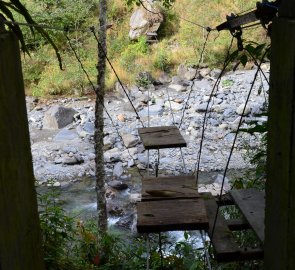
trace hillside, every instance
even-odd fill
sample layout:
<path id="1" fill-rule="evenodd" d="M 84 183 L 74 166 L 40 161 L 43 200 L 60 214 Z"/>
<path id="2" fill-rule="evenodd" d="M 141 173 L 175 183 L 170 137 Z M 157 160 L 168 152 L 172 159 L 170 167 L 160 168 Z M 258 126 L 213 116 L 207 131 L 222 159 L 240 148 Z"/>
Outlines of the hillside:
<path id="1" fill-rule="evenodd" d="M 159 8 L 164 15 L 164 20 L 158 31 L 158 43 L 148 44 L 145 38 L 140 38 L 136 41 L 130 41 L 128 36 L 130 16 L 137 7 L 127 7 L 125 0 L 110 0 L 109 4 L 108 21 L 111 26 L 108 32 L 108 55 L 121 79 L 126 84 L 134 84 L 139 72 L 148 71 L 156 78 L 163 72 L 173 74 L 181 63 L 190 66 L 194 66 L 198 64 L 202 48 L 207 32 L 197 25 L 215 27 L 226 19 L 226 15 L 233 13 L 237 14 L 255 6 L 256 1 L 213 1 L 187 0 L 177 1 L 171 9 Z M 90 92 L 89 83 L 86 79 L 85 75 L 70 46 L 74 49 L 94 83 L 96 79 L 96 58 L 97 46 L 94 36 L 88 31 L 89 27 L 97 25 L 97 3 L 93 0 L 84 1 L 80 0 L 43 1 L 23 0 L 37 22 L 59 28 L 54 30 L 48 30 L 61 52 L 64 66 L 63 72 L 59 69 L 55 55 L 51 48 L 47 45 L 37 36 L 33 37 L 27 27 L 23 27 L 28 44 L 31 50 L 31 57 L 24 56 L 23 67 L 27 93 L 36 96 L 61 95 L 83 95 Z M 209 36 L 202 62 L 212 67 L 219 67 L 223 61 L 225 53 L 231 38 L 230 33 L 226 31 L 222 32 L 212 31 Z M 260 25 L 259 27 L 244 30 L 243 36 L 244 40 L 262 43 L 266 41 L 266 33 Z M 107 80 L 107 88 L 113 90 L 116 80 L 112 71 L 108 69 Z M 78 30 L 67 33 L 71 45 L 67 40 L 65 33 L 61 31 L 65 26 Z"/>

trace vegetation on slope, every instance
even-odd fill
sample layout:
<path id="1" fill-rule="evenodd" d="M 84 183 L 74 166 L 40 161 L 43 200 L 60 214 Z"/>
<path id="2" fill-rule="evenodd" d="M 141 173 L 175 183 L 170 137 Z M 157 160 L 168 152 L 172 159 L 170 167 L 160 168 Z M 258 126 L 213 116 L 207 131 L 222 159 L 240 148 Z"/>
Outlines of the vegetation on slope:
<path id="1" fill-rule="evenodd" d="M 123 82 L 127 84 L 134 83 L 137 73 L 144 71 L 150 71 L 155 78 L 162 72 L 173 73 L 179 64 L 183 63 L 193 66 L 199 62 L 200 52 L 207 32 L 189 21 L 213 28 L 220 23 L 224 21 L 227 15 L 232 12 L 237 13 L 255 7 L 256 1 L 212 1 L 188 0 L 176 1 L 171 9 L 162 8 L 166 18 L 159 31 L 159 42 L 149 46 L 143 37 L 136 42 L 131 42 L 128 37 L 130 17 L 135 7 L 126 6 L 126 0 L 110 0 L 109 5 L 108 22 L 113 25 L 108 31 L 108 54 Z M 27 93 L 38 96 L 47 95 L 58 95 L 71 94 L 82 95 L 90 91 L 89 84 L 67 41 L 64 32 L 59 30 L 48 30 L 61 52 L 64 66 L 63 72 L 58 67 L 54 52 L 38 35 L 33 36 L 27 27 L 22 28 L 31 53 L 31 57 L 24 57 L 23 66 Z M 37 22 L 62 29 L 66 27 L 78 30 L 68 33 L 71 43 L 93 81 L 95 81 L 96 71 L 96 52 L 97 48 L 94 36 L 88 31 L 90 26 L 97 26 L 97 3 L 93 0 L 76 0 L 72 1 L 66 0 L 55 1 L 51 0 L 42 1 L 24 0 L 23 2 Z M 216 67 L 223 62 L 224 53 L 230 40 L 230 33 L 226 31 L 220 33 L 212 31 L 209 38 L 208 45 L 205 52 L 203 62 Z M 266 33 L 260 28 L 244 30 L 244 39 L 265 40 Z M 109 69 L 107 75 L 107 89 L 112 89 L 116 81 L 113 72 Z"/>

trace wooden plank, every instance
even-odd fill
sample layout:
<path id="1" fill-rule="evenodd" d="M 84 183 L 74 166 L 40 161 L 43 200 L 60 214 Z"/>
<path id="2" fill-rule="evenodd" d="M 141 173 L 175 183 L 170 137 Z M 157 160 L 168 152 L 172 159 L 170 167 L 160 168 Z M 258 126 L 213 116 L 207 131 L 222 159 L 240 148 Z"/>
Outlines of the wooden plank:
<path id="1" fill-rule="evenodd" d="M 182 230 L 207 230 L 209 225 L 204 203 L 204 199 L 198 198 L 197 199 L 173 200 L 152 201 L 142 202 L 137 203 L 137 229 L 139 233 L 149 233 L 169 231 Z"/>
<path id="2" fill-rule="evenodd" d="M 154 149 L 171 148 L 186 147 L 187 145 L 179 130 L 176 126 L 159 126 L 161 127 L 140 128 L 138 129 L 139 135 L 146 150 L 147 149 Z"/>
<path id="3" fill-rule="evenodd" d="M 228 219 L 230 220 L 226 220 L 227 225 L 230 230 L 233 231 L 237 231 L 250 229 L 251 227 L 248 222 L 244 219 Z"/>
<path id="4" fill-rule="evenodd" d="M 198 194 L 195 178 L 194 176 L 169 176 L 171 177 L 147 178 L 142 180 L 142 201 L 157 200 L 178 199 L 182 199 L 195 198 L 200 197 L 199 192 Z"/>
<path id="5" fill-rule="evenodd" d="M 230 193 L 235 203 L 240 210 L 247 221 L 262 243 L 264 242 L 264 232 L 265 202 L 265 193 L 256 189 L 249 189 L 231 190 Z"/>
<path id="6" fill-rule="evenodd" d="M 212 235 L 215 217 L 216 217 L 217 208 L 217 204 L 214 198 L 211 195 L 211 199 L 205 200 L 205 206 L 207 210 L 207 213 L 209 221 L 209 227 L 208 234 L 211 240 L 214 249 L 214 253 L 215 257 L 218 262 L 226 262 L 239 260 L 238 259 L 240 255 L 240 250 L 232 234 L 227 225 L 227 223 L 223 216 L 219 213 L 218 213 L 215 227 L 213 235 Z"/>

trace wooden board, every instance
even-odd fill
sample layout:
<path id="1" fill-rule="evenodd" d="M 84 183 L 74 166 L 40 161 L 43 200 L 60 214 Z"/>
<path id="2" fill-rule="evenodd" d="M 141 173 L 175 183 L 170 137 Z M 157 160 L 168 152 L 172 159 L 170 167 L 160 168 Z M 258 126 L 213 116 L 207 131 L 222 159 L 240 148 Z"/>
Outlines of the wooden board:
<path id="1" fill-rule="evenodd" d="M 197 198 L 198 199 L 172 200 L 153 201 L 141 202 L 137 203 L 137 229 L 139 233 L 151 233 L 168 231 L 183 230 L 205 230 L 209 227 L 208 220 L 203 199 Z"/>
<path id="2" fill-rule="evenodd" d="M 198 194 L 195 178 L 194 176 L 172 176 L 170 177 L 148 178 L 142 180 L 142 201 L 157 200 L 180 199 L 184 199 L 195 198 L 200 197 L 199 192 Z"/>
<path id="3" fill-rule="evenodd" d="M 261 191 L 254 189 L 242 189 L 240 190 L 231 190 L 230 193 L 235 203 L 240 210 L 247 221 L 262 243 L 264 242 L 264 232 L 265 202 L 265 193 Z"/>
<path id="4" fill-rule="evenodd" d="M 162 126 L 158 127 L 140 128 L 138 129 L 139 135 L 146 150 L 147 149 L 154 149 L 171 148 L 186 147 L 187 145 L 179 130 L 176 126 Z"/>
<path id="5" fill-rule="evenodd" d="M 209 199 L 205 200 L 205 204 L 209 221 L 209 227 L 208 234 L 211 240 L 214 250 L 215 259 L 219 262 L 223 262 L 234 261 L 238 260 L 240 254 L 240 250 L 232 234 L 227 225 L 226 221 L 219 211 L 218 213 L 215 227 L 213 235 L 212 234 L 214 223 L 215 218 L 217 210 L 217 204 L 214 198 L 212 197 Z"/>

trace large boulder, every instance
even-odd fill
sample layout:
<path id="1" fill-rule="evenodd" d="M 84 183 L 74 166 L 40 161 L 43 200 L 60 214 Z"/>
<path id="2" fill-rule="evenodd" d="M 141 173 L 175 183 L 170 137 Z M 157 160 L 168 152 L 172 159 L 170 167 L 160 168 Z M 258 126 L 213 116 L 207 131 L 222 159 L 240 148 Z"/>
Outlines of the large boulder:
<path id="1" fill-rule="evenodd" d="M 74 119 L 74 115 L 78 112 L 72 108 L 68 108 L 56 105 L 56 106 L 51 107 L 45 114 L 43 121 L 43 128 L 46 129 L 60 129 L 72 123 Z"/>
<path id="2" fill-rule="evenodd" d="M 144 0 L 143 3 L 144 7 L 142 6 L 138 7 L 133 13 L 130 19 L 130 25 L 129 38 L 132 40 L 137 40 L 139 37 L 144 36 L 148 33 L 156 33 L 164 19 L 163 15 L 158 8 L 155 7 L 152 0 Z"/>

